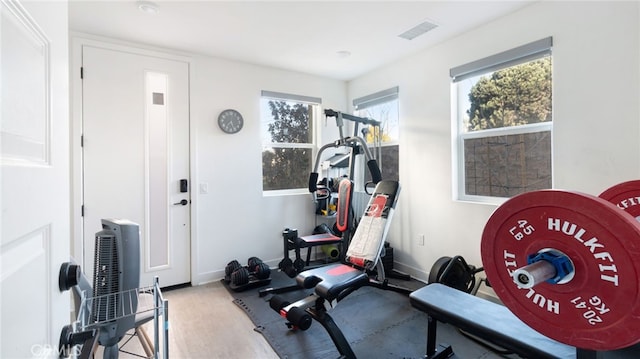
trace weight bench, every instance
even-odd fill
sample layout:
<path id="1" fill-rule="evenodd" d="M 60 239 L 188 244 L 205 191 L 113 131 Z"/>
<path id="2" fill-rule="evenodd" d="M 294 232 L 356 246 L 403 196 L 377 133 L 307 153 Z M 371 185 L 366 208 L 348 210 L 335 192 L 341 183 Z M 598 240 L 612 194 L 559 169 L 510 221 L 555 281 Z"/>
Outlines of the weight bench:
<path id="1" fill-rule="evenodd" d="M 398 181 L 380 181 L 376 187 L 349 246 L 344 263 L 330 265 L 301 272 L 296 277 L 297 288 L 314 289 L 314 293 L 293 303 L 289 303 L 279 296 L 274 296 L 269 300 L 271 308 L 287 319 L 289 328 L 307 330 L 315 318 L 327 331 L 343 358 L 356 358 L 348 342 L 327 311 L 351 293 L 364 286 L 370 286 L 397 291 L 409 295 L 409 290 L 389 284 L 384 277 L 384 269 L 380 259 L 399 193 L 400 187 Z"/>
<path id="2" fill-rule="evenodd" d="M 518 318 L 506 307 L 447 286 L 439 283 L 433 283 L 415 291 L 410 294 L 410 302 L 416 308 L 428 314 L 427 349 L 425 359 L 447 358 L 453 354 L 452 347 L 443 345 L 436 349 L 436 341 L 437 321 L 449 324 L 480 338 L 526 358 L 576 358 L 577 352 L 575 347 L 566 345 L 544 336 L 528 326 Z"/>

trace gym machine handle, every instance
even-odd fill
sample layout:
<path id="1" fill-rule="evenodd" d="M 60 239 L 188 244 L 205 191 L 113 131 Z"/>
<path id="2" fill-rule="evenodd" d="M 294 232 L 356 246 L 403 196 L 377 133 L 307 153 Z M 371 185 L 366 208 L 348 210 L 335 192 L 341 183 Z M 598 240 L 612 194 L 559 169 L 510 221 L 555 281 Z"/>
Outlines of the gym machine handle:
<path id="1" fill-rule="evenodd" d="M 376 159 L 372 159 L 367 162 L 367 165 L 371 174 L 373 183 L 376 184 L 382 180 L 382 177 L 381 172 Z"/>
<path id="2" fill-rule="evenodd" d="M 319 176 L 317 172 L 311 172 L 309 178 L 308 189 L 309 187 L 309 192 L 313 193 L 317 190 L 317 186 L 318 176 Z"/>
<path id="3" fill-rule="evenodd" d="M 372 177 L 372 181 L 375 185 L 382 180 L 381 172 L 376 159 L 370 159 L 367 163 L 370 173 Z M 319 174 L 316 172 L 311 172 L 309 177 L 308 188 L 310 193 L 313 193 L 317 191 L 317 185 Z"/>

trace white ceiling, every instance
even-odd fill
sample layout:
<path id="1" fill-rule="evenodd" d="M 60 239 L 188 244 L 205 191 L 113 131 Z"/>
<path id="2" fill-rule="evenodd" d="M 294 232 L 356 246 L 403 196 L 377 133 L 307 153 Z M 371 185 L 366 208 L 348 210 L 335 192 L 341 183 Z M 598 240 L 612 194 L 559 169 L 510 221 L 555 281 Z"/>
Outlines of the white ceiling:
<path id="1" fill-rule="evenodd" d="M 135 1 L 117 1 L 69 0 L 69 21 L 71 30 L 159 47 L 285 69 L 344 80 L 349 80 L 384 65 L 458 35 L 528 5 L 534 1 L 276 1 L 155 1 L 160 12 L 154 15 L 139 11 Z M 438 27 L 412 40 L 407 40 L 397 36 L 425 21 L 436 23 Z M 351 56 L 340 56 L 341 51 L 348 51 Z"/>

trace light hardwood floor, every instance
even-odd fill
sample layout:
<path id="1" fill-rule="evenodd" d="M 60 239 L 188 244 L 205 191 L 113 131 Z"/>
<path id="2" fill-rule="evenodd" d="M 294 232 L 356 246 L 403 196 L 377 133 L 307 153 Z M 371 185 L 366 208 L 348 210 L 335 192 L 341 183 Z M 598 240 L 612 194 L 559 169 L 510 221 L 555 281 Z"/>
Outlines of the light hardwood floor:
<path id="1" fill-rule="evenodd" d="M 233 298 L 220 281 L 204 285 L 163 291 L 163 295 L 169 302 L 169 358 L 178 359 L 205 358 L 209 359 L 222 358 L 279 358 L 261 334 L 253 330 L 254 325 L 244 312 L 232 302 Z M 132 338 L 125 346 L 126 336 L 120 344 L 120 359 L 126 359 L 139 358 L 139 356 L 128 354 L 122 350 L 144 356 L 144 351 L 137 338 Z M 146 331 L 153 342 L 153 322 L 144 325 Z M 98 348 L 95 358 L 102 358 L 102 348 Z M 162 344 L 159 351 L 162 355 Z M 162 336 L 159 342 L 163 343 Z"/>

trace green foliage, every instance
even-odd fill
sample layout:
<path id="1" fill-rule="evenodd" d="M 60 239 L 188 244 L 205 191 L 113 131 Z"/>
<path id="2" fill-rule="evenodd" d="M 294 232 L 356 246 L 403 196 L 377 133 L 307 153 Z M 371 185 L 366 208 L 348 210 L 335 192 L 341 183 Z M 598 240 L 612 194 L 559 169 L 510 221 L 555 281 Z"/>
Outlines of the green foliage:
<path id="1" fill-rule="evenodd" d="M 298 103 L 292 103 L 284 101 L 269 101 L 268 104 L 274 121 L 269 124 L 268 132 L 269 130 L 273 143 L 310 143 L 312 134 L 310 129 L 309 105 Z"/>
<path id="2" fill-rule="evenodd" d="M 551 75 L 551 58 L 547 57 L 542 59 L 496 71 L 488 77 L 482 77 L 471 89 L 469 94 L 470 108 L 466 111 L 470 118 L 467 127 L 468 131 L 473 131 L 551 121 L 552 108 L 551 95 L 552 80 Z"/>
<path id="3" fill-rule="evenodd" d="M 263 149 L 262 159 L 263 175 L 263 190 L 275 190 L 301 188 L 306 188 L 308 184 L 308 176 L 311 169 L 312 155 L 312 148 L 302 148 L 274 147 Z M 273 100 L 268 102 L 273 120 L 267 127 L 270 134 L 272 143 L 303 144 L 312 143 L 312 137 L 310 113 L 310 105 Z"/>

